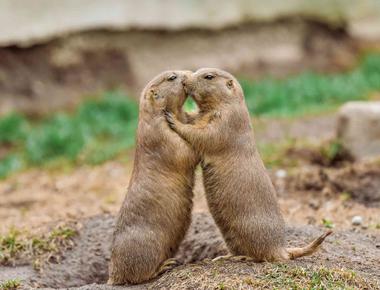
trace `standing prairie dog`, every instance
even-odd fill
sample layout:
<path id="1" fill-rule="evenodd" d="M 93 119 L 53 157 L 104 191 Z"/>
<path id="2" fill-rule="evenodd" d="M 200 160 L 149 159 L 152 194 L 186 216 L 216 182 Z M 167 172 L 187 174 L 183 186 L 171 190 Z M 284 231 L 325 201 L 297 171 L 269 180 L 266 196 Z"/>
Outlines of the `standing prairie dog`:
<path id="1" fill-rule="evenodd" d="M 194 73 L 185 82 L 185 90 L 192 96 L 199 108 L 199 116 L 190 124 L 185 124 L 170 112 L 166 112 L 166 117 L 170 127 L 192 146 L 201 156 L 201 162 L 206 196 L 210 210 L 223 235 L 229 249 L 233 255 L 242 256 L 247 256 L 258 262 L 267 261 L 282 261 L 312 254 L 331 232 L 327 232 L 303 248 L 285 248 L 285 223 L 277 202 L 275 191 L 264 165 L 256 148 L 249 114 L 244 99 L 243 91 L 235 78 L 228 73 L 217 69 L 208 69 L 204 68 Z"/>
<path id="2" fill-rule="evenodd" d="M 139 122 L 137 132 L 137 141 L 133 171 L 126 196 L 117 218 L 112 245 L 108 284 L 115 285 L 129 283 L 139 283 L 153 278 L 173 264 L 169 259 L 174 256 L 191 222 L 191 217 L 194 177 L 194 171 L 199 159 L 190 146 L 168 127 L 163 111 L 165 109 L 171 110 L 179 120 L 186 123 L 186 114 L 181 110 L 186 98 L 182 83 L 190 72 L 182 71 L 172 71 L 162 73 L 153 79 L 144 89 L 140 99 Z"/>

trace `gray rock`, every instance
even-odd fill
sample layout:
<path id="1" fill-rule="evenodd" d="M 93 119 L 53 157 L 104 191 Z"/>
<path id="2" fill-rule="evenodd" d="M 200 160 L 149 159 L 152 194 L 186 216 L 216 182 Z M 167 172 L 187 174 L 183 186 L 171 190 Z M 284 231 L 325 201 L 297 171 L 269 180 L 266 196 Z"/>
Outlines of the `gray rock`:
<path id="1" fill-rule="evenodd" d="M 380 157 L 380 101 L 373 101 L 371 102 L 349 102 L 342 106 L 339 112 L 337 126 L 337 137 L 342 141 L 343 145 L 352 155 L 356 159 L 366 159 Z"/>

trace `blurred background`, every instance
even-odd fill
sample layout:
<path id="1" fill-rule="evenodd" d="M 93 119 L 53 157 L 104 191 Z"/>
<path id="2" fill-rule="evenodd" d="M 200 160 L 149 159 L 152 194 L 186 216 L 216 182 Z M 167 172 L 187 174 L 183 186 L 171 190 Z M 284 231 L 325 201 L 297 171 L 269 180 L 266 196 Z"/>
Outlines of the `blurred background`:
<path id="1" fill-rule="evenodd" d="M 242 82 L 250 112 L 255 116 L 291 116 L 329 109 L 349 100 L 372 98 L 380 85 L 380 57 L 377 53 L 380 42 L 380 2 L 375 0 L 355 1 L 338 0 L 330 1 L 314 1 L 298 0 L 276 1 L 245 0 L 233 1 L 183 1 L 165 0 L 161 1 L 97 0 L 63 1 L 37 0 L 30 2 L 19 0 L 1 0 L 0 8 L 0 178 L 15 170 L 57 159 L 66 159 L 96 163 L 112 158 L 133 144 L 133 137 L 137 116 L 136 102 L 145 83 L 161 71 L 169 69 L 186 69 L 195 70 L 201 67 L 218 67 L 236 74 Z"/>
<path id="2" fill-rule="evenodd" d="M 217 0 L 64 0 L 0 0 L 0 265 L 18 264 L 20 257 L 35 257 L 58 248 L 66 238 L 70 239 L 77 232 L 67 227 L 44 237 L 55 247 L 33 242 L 29 235 L 62 222 L 79 221 L 92 216 L 117 212 L 125 195 L 132 168 L 140 91 L 148 81 L 163 70 L 176 69 L 196 70 L 201 67 L 217 67 L 233 73 L 241 82 L 252 118 L 257 145 L 278 193 L 281 208 L 288 223 L 343 229 L 357 228 L 379 234 L 380 223 L 380 1 L 376 0 Z M 195 212 L 208 212 L 200 179 L 197 178 L 195 193 Z M 367 263 L 376 251 L 374 246 L 369 256 L 356 256 L 352 260 Z M 196 109 L 190 99 L 185 106 L 187 110 Z M 344 255 L 355 255 L 348 245 Z M 379 274 L 378 268 L 370 265 L 367 269 Z M 105 279 L 108 272 L 104 269 L 100 283 Z M 93 282 L 90 274 L 87 283 Z"/>

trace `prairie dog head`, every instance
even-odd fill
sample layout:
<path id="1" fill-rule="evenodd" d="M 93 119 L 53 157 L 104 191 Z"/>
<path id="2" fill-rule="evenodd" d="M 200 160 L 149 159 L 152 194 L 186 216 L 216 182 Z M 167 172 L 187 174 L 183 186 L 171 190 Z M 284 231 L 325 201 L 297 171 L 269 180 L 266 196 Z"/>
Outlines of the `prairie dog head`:
<path id="1" fill-rule="evenodd" d="M 166 71 L 161 73 L 152 79 L 143 90 L 140 100 L 140 107 L 142 110 L 154 113 L 161 112 L 164 108 L 172 111 L 175 113 L 179 111 L 183 105 L 185 101 L 187 96 L 184 89 L 183 82 L 191 75 L 192 71 Z"/>
<path id="2" fill-rule="evenodd" d="M 184 82 L 186 92 L 194 99 L 200 109 L 205 109 L 205 110 L 214 108 L 219 105 L 240 102 L 243 100 L 243 92 L 241 87 L 236 78 L 229 73 L 219 69 L 213 68 L 201 68 L 190 76 Z"/>

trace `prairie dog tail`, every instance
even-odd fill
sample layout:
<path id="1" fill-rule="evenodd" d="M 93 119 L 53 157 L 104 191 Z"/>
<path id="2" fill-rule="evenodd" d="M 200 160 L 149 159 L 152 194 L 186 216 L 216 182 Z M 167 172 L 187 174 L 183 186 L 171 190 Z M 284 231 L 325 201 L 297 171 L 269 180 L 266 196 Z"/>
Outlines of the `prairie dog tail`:
<path id="1" fill-rule="evenodd" d="M 300 248 L 287 248 L 286 251 L 288 253 L 290 261 L 291 260 L 296 259 L 296 258 L 313 254 L 319 247 L 323 242 L 327 236 L 329 236 L 333 232 L 330 230 L 320 236 L 304 247 Z"/>

